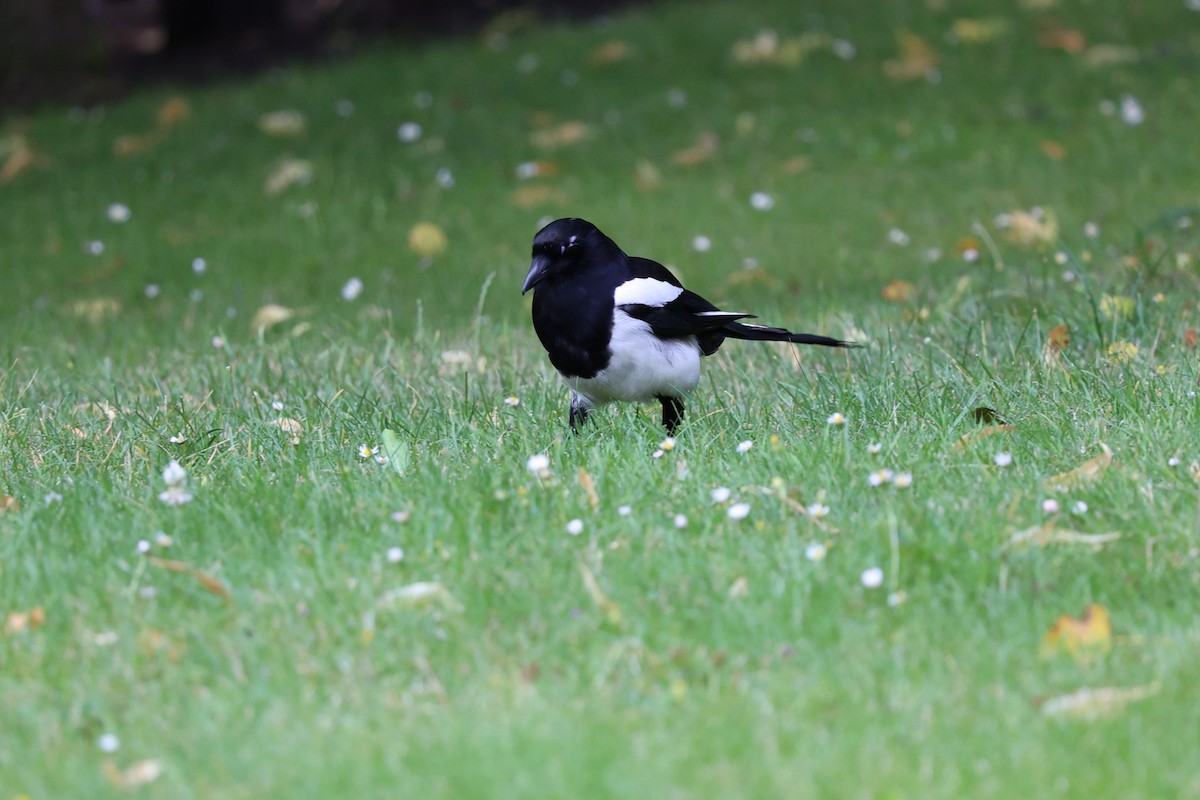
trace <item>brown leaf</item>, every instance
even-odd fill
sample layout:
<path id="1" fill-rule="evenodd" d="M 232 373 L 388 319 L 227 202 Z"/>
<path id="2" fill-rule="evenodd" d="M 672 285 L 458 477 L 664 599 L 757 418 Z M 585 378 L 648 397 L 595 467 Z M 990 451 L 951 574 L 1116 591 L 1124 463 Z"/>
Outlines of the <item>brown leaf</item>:
<path id="1" fill-rule="evenodd" d="M 1195 328 L 1189 328 L 1184 331 L 1183 340 L 1186 347 L 1195 348 L 1200 344 L 1200 335 Z"/>
<path id="2" fill-rule="evenodd" d="M 1045 30 L 1037 36 L 1037 41 L 1040 46 L 1049 49 L 1060 49 L 1070 54 L 1077 54 L 1083 52 L 1087 45 L 1086 36 L 1078 30 L 1063 28 L 1055 26 Z"/>
<path id="3" fill-rule="evenodd" d="M 0 169 L 0 183 L 9 183 L 22 172 L 36 163 L 37 157 L 32 149 L 23 143 L 12 151 Z"/>
<path id="4" fill-rule="evenodd" d="M 181 96 L 173 96 L 165 101 L 156 112 L 156 123 L 159 128 L 169 130 L 185 120 L 190 116 L 190 106 L 187 100 Z"/>
<path id="5" fill-rule="evenodd" d="M 20 508 L 20 504 L 13 496 L 4 495 L 0 497 L 0 517 L 4 514 L 18 511 Z"/>
<path id="6" fill-rule="evenodd" d="M 147 556 L 147 564 L 172 572 L 190 575 L 206 590 L 220 597 L 227 603 L 232 603 L 233 597 L 227 588 L 220 580 L 206 572 L 179 561 L 151 556 Z"/>
<path id="7" fill-rule="evenodd" d="M 161 131 L 156 130 L 145 134 L 128 134 L 117 137 L 113 144 L 113 154 L 120 157 L 126 157 L 142 153 L 151 149 L 161 142 L 165 137 Z"/>
<path id="8" fill-rule="evenodd" d="M 45 621 L 46 616 L 43 607 L 39 605 L 25 611 L 17 611 L 11 612 L 7 615 L 4 627 L 5 634 L 12 635 L 27 631 L 36 631 Z"/>
<path id="9" fill-rule="evenodd" d="M 694 145 L 677 152 L 672 156 L 672 163 L 681 166 L 692 166 L 706 161 L 713 156 L 716 151 L 719 140 L 716 134 L 710 131 L 704 131 L 699 134 Z"/>
<path id="10" fill-rule="evenodd" d="M 521 186 L 514 190 L 510 196 L 511 203 L 520 208 L 528 208 L 549 203 L 566 203 L 568 198 L 563 192 L 549 185 L 541 184 L 539 185 L 529 185 Z"/>
<path id="11" fill-rule="evenodd" d="M 917 292 L 915 285 L 908 281 L 898 278 L 894 279 L 884 287 L 881 293 L 885 300 L 895 303 L 904 303 L 912 301 L 915 297 Z"/>
<path id="12" fill-rule="evenodd" d="M 627 59 L 633 53 L 632 48 L 627 42 L 619 40 L 613 40 L 600 45 L 592 50 L 588 57 L 589 63 L 593 66 L 601 66 Z"/>
<path id="13" fill-rule="evenodd" d="M 1039 216 L 1027 211 L 1018 209 L 1008 213 L 1009 224 L 1005 234 L 1006 238 L 1014 244 L 1028 247 L 1050 245 L 1054 244 L 1058 240 L 1059 228 L 1056 218 L 1052 212 L 1046 211 Z"/>
<path id="14" fill-rule="evenodd" d="M 588 500 L 590 507 L 594 509 L 598 507 L 600 500 L 592 478 L 585 468 L 581 466 L 578 473 L 578 481 Z"/>
<path id="15" fill-rule="evenodd" d="M 905 81 L 924 77 L 936 68 L 939 62 L 939 57 L 927 40 L 905 29 L 896 32 L 896 37 L 900 51 L 898 58 L 885 61 L 883 65 L 884 74 L 892 80 Z"/>
<path id="16" fill-rule="evenodd" d="M 107 760 L 101 764 L 101 769 L 106 779 L 116 788 L 125 790 L 132 789 L 151 783 L 159 778 L 163 771 L 161 762 L 154 759 L 147 759 L 131 763 L 125 770 L 121 770 L 114 762 Z"/>
<path id="17" fill-rule="evenodd" d="M 1043 352 L 1043 361 L 1048 366 L 1056 366 L 1060 363 L 1062 354 L 1070 344 L 1070 332 L 1068 327 L 1064 322 L 1053 327 L 1048 333 L 1046 342 Z"/>
<path id="18" fill-rule="evenodd" d="M 1071 470 L 1056 475 L 1046 480 L 1046 485 L 1053 489 L 1062 490 L 1068 490 L 1076 488 L 1081 485 L 1093 482 L 1099 479 L 1111 464 L 1113 459 L 1113 452 L 1106 444 L 1100 443 L 1102 453 Z"/>
<path id="19" fill-rule="evenodd" d="M 586 123 L 576 120 L 571 120 L 558 125 L 534 131 L 530 136 L 531 144 L 546 149 L 554 149 L 578 143 L 591 133 L 591 128 Z"/>
<path id="20" fill-rule="evenodd" d="M 1071 693 L 1046 700 L 1041 707 L 1043 714 L 1050 716 L 1069 716 L 1088 720 L 1092 720 L 1115 713 L 1130 703 L 1151 697 L 1159 692 L 1161 688 L 1159 683 L 1130 687 L 1115 687 L 1083 688 Z"/>
<path id="21" fill-rule="evenodd" d="M 1039 147 L 1045 156 L 1052 160 L 1061 160 L 1065 158 L 1066 154 L 1066 149 L 1061 143 L 1051 140 L 1043 140 L 1039 143 Z"/>
<path id="22" fill-rule="evenodd" d="M 964 450 L 968 447 L 973 445 L 986 438 L 1001 432 L 1010 432 L 1016 429 L 1015 425 L 1003 424 L 998 424 L 978 429 L 978 430 L 962 435 L 956 443 L 955 447 L 959 450 Z"/>

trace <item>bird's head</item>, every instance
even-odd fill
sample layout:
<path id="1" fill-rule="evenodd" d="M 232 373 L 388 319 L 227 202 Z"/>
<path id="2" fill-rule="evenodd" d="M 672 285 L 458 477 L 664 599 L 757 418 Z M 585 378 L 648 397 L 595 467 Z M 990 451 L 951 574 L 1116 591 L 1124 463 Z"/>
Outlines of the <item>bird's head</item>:
<path id="1" fill-rule="evenodd" d="M 576 218 L 563 218 L 550 223 L 541 229 L 534 237 L 532 249 L 532 262 L 522 287 L 522 295 L 540 283 L 578 268 L 588 255 L 597 252 L 598 248 L 616 247 L 613 243 L 590 222 Z"/>

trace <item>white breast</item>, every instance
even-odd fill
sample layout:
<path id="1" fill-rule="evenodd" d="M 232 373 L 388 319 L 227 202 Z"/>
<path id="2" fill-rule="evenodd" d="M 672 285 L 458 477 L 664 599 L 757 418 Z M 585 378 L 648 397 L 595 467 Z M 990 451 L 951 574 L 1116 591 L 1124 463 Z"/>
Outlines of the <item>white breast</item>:
<path id="1" fill-rule="evenodd" d="M 699 380 L 701 351 L 695 337 L 663 340 L 654 335 L 646 322 L 629 316 L 619 308 L 615 310 L 612 338 L 610 345 L 611 359 L 607 367 L 590 379 L 566 378 L 568 385 L 595 406 L 612 401 L 650 401 L 659 396 L 681 396 L 695 387 Z M 655 281 L 659 285 L 670 285 Z"/>

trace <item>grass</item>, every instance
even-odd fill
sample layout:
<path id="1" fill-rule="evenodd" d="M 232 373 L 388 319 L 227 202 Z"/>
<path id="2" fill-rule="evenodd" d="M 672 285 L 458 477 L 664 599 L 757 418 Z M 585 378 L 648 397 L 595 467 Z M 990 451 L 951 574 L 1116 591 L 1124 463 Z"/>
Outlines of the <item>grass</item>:
<path id="1" fill-rule="evenodd" d="M 1198 497 L 1195 319 L 1197 126 L 1194 13 L 1181 3 L 1060 2 L 1047 12 L 992 4 L 881 4 L 869 17 L 832 2 L 662 4 L 590 25 L 516 31 L 499 50 L 474 40 L 378 49 L 337 65 L 287 68 L 253 81 L 142 94 L 95 113 L 51 108 L 4 126 L 9 147 L 19 134 L 40 160 L 0 188 L 0 493 L 16 500 L 0 517 L 0 799 L 125 795 L 135 762 L 153 759 L 162 773 L 137 790 L 147 797 L 380 796 L 485 797 L 1197 797 Z M 870 347 L 847 354 L 733 343 L 709 363 L 674 449 L 653 459 L 662 438 L 653 407 L 604 410 L 581 437 L 565 435 L 565 393 L 543 357 L 517 291 L 539 218 L 570 214 L 592 219 L 629 250 L 672 263 L 702 295 L 792 327 L 867 338 Z M 785 38 L 816 30 L 855 44 L 849 61 L 820 48 L 797 65 L 735 63 L 730 47 L 768 25 Z M 1091 604 L 1108 609 L 1115 635 L 1094 653 L 1042 655 L 1050 624 Z M 1088 687 L 1150 688 L 1096 719 L 1046 714 L 1046 701 Z M 893 81 L 883 74 L 905 28 L 937 50 L 937 80 Z M 1055 26 L 1131 50 L 1137 60 L 1102 67 L 1037 41 Z M 995 216 L 1037 205 L 1055 215 L 1059 232 L 1030 247 L 1010 243 Z M 191 114 L 142 153 L 113 156 L 113 140 L 153 129 L 155 111 L 180 92 Z M 1121 536 L 1106 545 L 1010 546 L 1013 535 L 1049 520 L 1059 529 Z M 1104 442 L 1116 457 L 1100 478 L 1055 493 L 1046 481 L 1100 454 Z M 285 156 L 311 161 L 312 182 L 267 196 L 262 182 Z M 355 453 L 393 428 L 410 448 L 403 472 Z M 584 140 L 549 151 L 530 143 L 531 130 L 575 120 L 589 126 Z M 956 19 L 995 19 L 1009 27 L 989 42 L 956 44 L 945 37 Z M 306 115 L 304 134 L 280 139 L 257 131 L 259 115 L 284 107 Z M 175 508 L 157 500 L 169 459 L 187 468 L 193 502 Z M 440 226 L 449 246 L 429 261 L 409 250 L 408 231 L 421 220 Z M 719 137 L 713 156 L 689 168 L 671 160 L 706 130 Z M 250 319 L 269 302 L 297 315 L 256 335 Z M 993 407 L 1014 429 L 981 436 L 972 409 Z M 1047 335 L 1059 323 L 1072 333 L 1059 365 L 1046 362 Z M 1136 97 L 1146 120 L 1133 126 L 1099 108 Z M 629 57 L 597 66 L 588 54 L 611 40 L 629 43 Z M 411 604 L 394 593 L 416 582 L 439 582 L 443 594 Z M 522 182 L 513 170 L 533 158 L 553 162 L 558 174 Z M 913 474 L 911 487 L 869 485 L 881 468 Z M 356 275 L 367 288 L 351 303 L 338 293 Z M 535 453 L 551 458 L 546 478 L 525 470 Z M 396 139 L 403 121 L 423 126 L 416 143 Z M 818 522 L 795 510 L 819 501 L 831 512 Z M 125 225 L 105 217 L 116 201 L 133 209 Z M 747 203 L 756 190 L 775 198 L 769 213 Z M 752 507 L 740 523 L 725 514 L 734 499 Z M 867 568 L 883 568 L 883 587 L 861 585 Z M 275 421 L 299 420 L 298 444 Z"/>

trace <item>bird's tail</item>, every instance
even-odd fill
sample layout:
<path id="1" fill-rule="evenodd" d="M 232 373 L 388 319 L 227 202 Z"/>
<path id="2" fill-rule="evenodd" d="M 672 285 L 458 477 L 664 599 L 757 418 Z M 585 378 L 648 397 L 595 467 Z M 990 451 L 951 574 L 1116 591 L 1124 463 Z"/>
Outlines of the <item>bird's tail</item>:
<path id="1" fill-rule="evenodd" d="M 846 348 L 861 347 L 859 343 L 845 341 L 829 337 L 805 333 L 794 333 L 785 329 L 753 324 L 734 322 L 722 326 L 721 330 L 727 337 L 745 340 L 764 341 L 781 341 L 794 343 Z"/>

